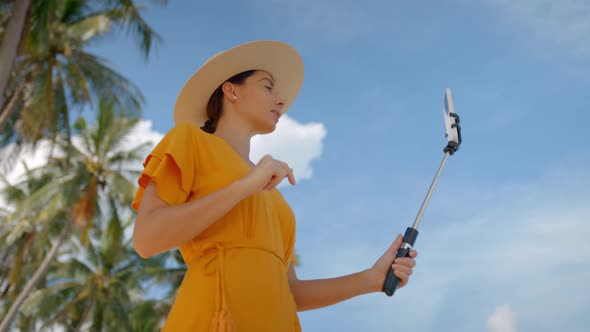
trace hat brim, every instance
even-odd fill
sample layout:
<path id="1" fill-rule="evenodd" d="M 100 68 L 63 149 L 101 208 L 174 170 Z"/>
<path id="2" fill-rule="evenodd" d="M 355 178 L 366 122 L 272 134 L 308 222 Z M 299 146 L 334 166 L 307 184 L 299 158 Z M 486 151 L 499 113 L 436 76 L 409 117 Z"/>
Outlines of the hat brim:
<path id="1" fill-rule="evenodd" d="M 296 98 L 302 85 L 304 74 L 303 62 L 298 52 L 292 47 L 282 42 L 276 41 L 256 41 L 240 45 L 212 56 L 190 77 L 181 90 L 176 101 L 174 111 L 174 119 L 175 123 L 189 122 L 202 126 L 208 118 L 206 110 L 209 99 L 215 90 L 225 81 L 235 75 L 248 70 L 262 70 L 271 74 L 274 80 L 274 85 L 284 103 L 283 112 L 287 111 Z"/>

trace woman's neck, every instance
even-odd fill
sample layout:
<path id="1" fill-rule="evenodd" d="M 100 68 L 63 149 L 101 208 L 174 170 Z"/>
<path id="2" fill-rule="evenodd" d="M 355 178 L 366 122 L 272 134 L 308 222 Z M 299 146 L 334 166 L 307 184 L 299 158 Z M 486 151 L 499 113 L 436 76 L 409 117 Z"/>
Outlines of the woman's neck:
<path id="1" fill-rule="evenodd" d="M 253 134 L 249 132 L 246 128 L 238 123 L 234 122 L 224 122 L 221 118 L 214 133 L 214 135 L 219 137 L 226 141 L 236 152 L 243 159 L 252 166 L 252 163 L 249 158 L 250 154 L 250 142 Z"/>

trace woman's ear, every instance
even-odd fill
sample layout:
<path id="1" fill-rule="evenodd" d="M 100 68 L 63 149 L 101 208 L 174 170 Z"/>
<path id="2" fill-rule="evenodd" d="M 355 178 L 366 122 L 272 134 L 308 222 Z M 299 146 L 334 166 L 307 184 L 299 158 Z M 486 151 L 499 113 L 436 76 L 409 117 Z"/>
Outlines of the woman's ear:
<path id="1" fill-rule="evenodd" d="M 230 99 L 228 100 L 235 101 L 237 98 L 237 93 L 234 85 L 230 82 L 227 82 L 227 81 L 223 83 L 222 87 L 222 91 L 224 95 L 224 97 Z"/>

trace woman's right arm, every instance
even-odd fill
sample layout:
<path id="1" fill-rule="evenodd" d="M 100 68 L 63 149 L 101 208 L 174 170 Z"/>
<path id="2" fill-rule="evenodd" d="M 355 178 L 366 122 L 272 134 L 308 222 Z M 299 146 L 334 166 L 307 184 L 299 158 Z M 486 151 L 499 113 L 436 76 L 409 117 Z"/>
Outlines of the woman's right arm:
<path id="1" fill-rule="evenodd" d="M 151 179 L 145 189 L 139 209 L 133 235 L 133 243 L 136 251 L 142 258 L 147 258 L 173 248 L 199 234 L 224 215 L 247 196 L 243 181 L 237 181 L 222 189 L 200 199 L 182 204 L 170 206 L 158 197 L 156 185 Z"/>
<path id="2" fill-rule="evenodd" d="M 281 182 L 283 178 L 288 177 L 291 184 L 295 184 L 294 176 L 287 164 L 266 156 L 253 168 L 247 176 L 217 191 L 197 200 L 177 205 L 170 206 L 158 197 L 156 185 L 151 179 L 146 187 L 138 210 L 137 217 L 133 233 L 133 243 L 136 251 L 143 258 L 147 258 L 176 247 L 194 238 L 226 214 L 242 200 L 262 190 L 271 190 Z"/>

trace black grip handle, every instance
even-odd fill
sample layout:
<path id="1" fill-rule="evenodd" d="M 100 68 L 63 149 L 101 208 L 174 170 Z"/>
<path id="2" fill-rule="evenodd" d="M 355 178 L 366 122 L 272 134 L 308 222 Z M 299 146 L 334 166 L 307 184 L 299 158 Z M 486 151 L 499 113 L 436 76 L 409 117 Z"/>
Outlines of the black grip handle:
<path id="1" fill-rule="evenodd" d="M 396 258 L 401 257 L 409 257 L 410 250 L 413 248 L 416 239 L 418 235 L 418 231 L 414 228 L 408 227 L 404 235 L 403 240 L 402 246 L 398 250 Z M 383 292 L 388 296 L 393 296 L 401 281 L 396 275 L 395 277 L 394 271 L 391 266 L 386 276 L 383 287 Z"/>

